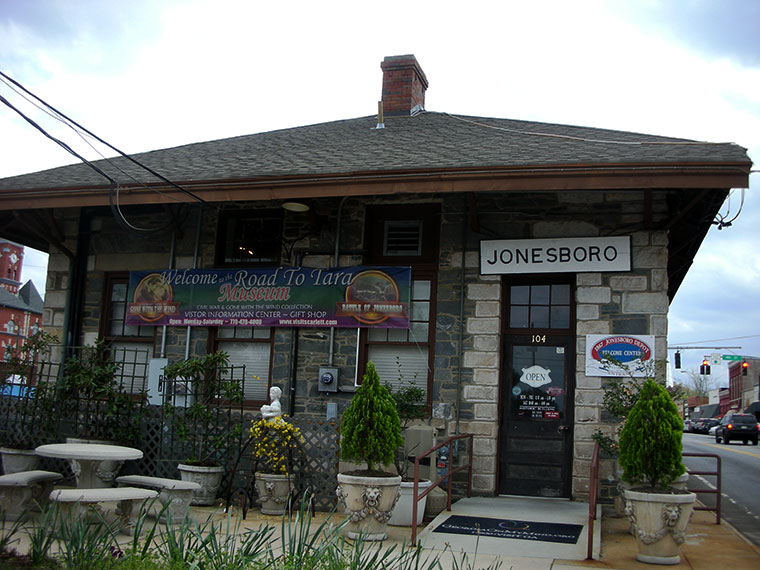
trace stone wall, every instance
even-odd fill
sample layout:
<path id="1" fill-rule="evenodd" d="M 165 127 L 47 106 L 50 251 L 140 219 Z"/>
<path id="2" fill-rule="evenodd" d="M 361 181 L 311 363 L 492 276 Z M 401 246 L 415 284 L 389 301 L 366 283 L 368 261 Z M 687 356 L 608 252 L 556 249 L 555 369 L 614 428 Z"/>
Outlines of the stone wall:
<path id="1" fill-rule="evenodd" d="M 644 191 L 600 192 L 479 194 L 474 206 L 461 195 L 376 197 L 372 203 L 405 204 L 432 200 L 441 204 L 440 249 L 435 313 L 436 339 L 432 387 L 433 421 L 440 433 L 472 433 L 475 469 L 473 491 L 486 496 L 496 493 L 501 369 L 502 277 L 479 275 L 479 239 L 509 239 L 632 235 L 633 271 L 626 273 L 583 273 L 576 275 L 576 326 L 575 423 L 573 435 L 573 497 L 586 498 L 593 432 L 598 428 L 611 433 L 615 425 L 605 423 L 601 416 L 602 378 L 584 376 L 585 334 L 617 333 L 656 335 L 658 356 L 666 354 L 667 310 L 667 232 L 644 229 Z M 318 392 L 318 368 L 327 364 L 331 336 L 327 329 L 279 329 L 275 331 L 271 381 L 283 388 L 283 408 L 289 410 L 292 403 L 295 412 L 325 417 L 328 403 L 337 403 L 338 416 L 350 401 L 356 372 L 357 334 L 355 329 L 335 330 L 333 365 L 340 369 L 340 384 L 348 389 L 328 397 Z M 171 239 L 167 232 L 149 236 L 134 235 L 115 222 L 108 211 L 92 218 L 83 313 L 83 336 L 73 342 L 82 343 L 95 338 L 99 331 L 103 298 L 105 272 L 169 267 Z M 364 214 L 367 200 L 330 198 L 315 201 L 311 214 L 286 214 L 282 263 L 310 267 L 329 267 L 333 261 L 337 215 L 341 211 L 340 266 L 359 265 L 367 258 L 364 248 Z M 70 280 L 70 262 L 66 256 L 51 247 L 43 323 L 48 331 L 62 335 Z M 183 230 L 174 243 L 174 267 L 192 267 L 199 207 L 186 208 Z M 213 267 L 219 210 L 208 205 L 203 209 L 198 267 Z M 55 213 L 67 249 L 75 252 L 79 227 L 79 211 L 60 210 Z M 185 329 L 168 329 L 167 354 L 171 360 L 184 356 Z M 206 329 L 193 329 L 191 354 L 206 351 L 208 337 Z M 661 221 L 666 207 L 664 196 L 655 193 L 652 199 L 651 224 Z M 136 216 L 129 221 L 148 226 L 162 221 L 157 217 Z M 614 465 L 608 461 L 603 468 L 603 477 L 614 477 Z"/>

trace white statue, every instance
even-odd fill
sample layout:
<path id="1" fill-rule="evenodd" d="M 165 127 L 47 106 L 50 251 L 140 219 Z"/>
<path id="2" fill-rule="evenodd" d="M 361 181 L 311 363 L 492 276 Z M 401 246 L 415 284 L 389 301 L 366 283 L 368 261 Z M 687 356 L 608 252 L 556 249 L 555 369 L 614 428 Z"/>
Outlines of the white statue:
<path id="1" fill-rule="evenodd" d="M 260 410 L 263 418 L 268 419 L 281 416 L 282 414 L 281 405 L 279 400 L 282 394 L 282 390 L 276 386 L 272 386 L 269 392 L 271 404 L 262 406 Z"/>

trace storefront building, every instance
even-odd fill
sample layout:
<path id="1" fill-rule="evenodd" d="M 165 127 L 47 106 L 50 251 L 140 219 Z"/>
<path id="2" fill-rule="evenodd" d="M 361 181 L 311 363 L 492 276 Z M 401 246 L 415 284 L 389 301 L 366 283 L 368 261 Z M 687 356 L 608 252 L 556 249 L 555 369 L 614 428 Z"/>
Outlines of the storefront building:
<path id="1" fill-rule="evenodd" d="M 614 428 L 601 416 L 603 374 L 590 366 L 600 346 L 624 356 L 631 347 L 652 361 L 666 358 L 667 309 L 714 217 L 731 187 L 746 187 L 751 163 L 742 147 L 588 128 L 427 112 L 423 107 L 428 80 L 413 55 L 384 58 L 382 114 L 151 152 L 133 157 L 165 177 L 162 181 L 124 158 L 97 163 L 116 185 L 82 164 L 0 180 L 0 217 L 7 238 L 51 253 L 42 326 L 74 346 L 103 337 L 115 346 L 143 347 L 149 358 L 177 359 L 218 349 L 229 352 L 233 363 L 246 365 L 246 402 L 254 409 L 265 402 L 270 384 L 283 388 L 283 408 L 289 413 L 341 417 L 369 359 L 375 363 L 383 381 L 396 385 L 411 382 L 424 390 L 438 434 L 473 433 L 475 494 L 512 494 L 583 499 L 587 494 L 593 432 Z M 236 321 L 204 321 L 212 304 L 196 305 L 195 316 L 163 326 L 134 316 L 138 279 L 175 270 L 172 280 L 178 292 L 211 268 L 240 288 L 219 294 L 216 305 L 246 300 L 246 314 L 236 313 Z M 288 274 L 294 287 L 301 275 L 298 303 L 280 304 L 271 285 Z M 314 301 L 323 285 L 343 287 L 344 298 Z M 381 280 L 358 282 L 348 268 Z M 407 268 L 405 277 L 386 279 L 392 268 Z M 387 326 L 393 316 L 405 319 L 402 326 Z M 371 303 L 371 315 L 358 306 Z M 245 269 L 248 282 L 236 276 Z"/>

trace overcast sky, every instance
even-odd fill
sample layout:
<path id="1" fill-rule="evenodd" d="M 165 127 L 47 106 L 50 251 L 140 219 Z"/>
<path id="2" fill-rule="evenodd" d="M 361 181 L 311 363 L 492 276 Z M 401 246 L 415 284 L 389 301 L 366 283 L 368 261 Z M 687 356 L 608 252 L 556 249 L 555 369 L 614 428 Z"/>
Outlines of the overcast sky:
<path id="1" fill-rule="evenodd" d="M 756 0 L 521 1 L 349 2 L 195 0 L 0 0 L 0 69 L 76 121 L 125 152 L 134 153 L 188 143 L 375 114 L 380 95 L 382 58 L 391 55 L 414 53 L 431 83 L 426 96 L 426 110 L 597 127 L 739 144 L 760 161 L 760 3 Z M 728 220 L 739 214 L 729 229 L 712 229 L 670 308 L 669 345 L 740 346 L 744 349 L 714 351 L 760 356 L 760 174 L 752 174 L 749 191 L 735 190 L 721 212 Z M 73 163 L 74 159 L 0 104 L 0 178 Z M 0 93 L 89 159 L 101 158 L 84 142 L 0 83 Z M 44 256 L 27 255 L 25 276 L 44 291 Z M 684 351 L 684 366 L 694 369 L 709 350 Z"/>

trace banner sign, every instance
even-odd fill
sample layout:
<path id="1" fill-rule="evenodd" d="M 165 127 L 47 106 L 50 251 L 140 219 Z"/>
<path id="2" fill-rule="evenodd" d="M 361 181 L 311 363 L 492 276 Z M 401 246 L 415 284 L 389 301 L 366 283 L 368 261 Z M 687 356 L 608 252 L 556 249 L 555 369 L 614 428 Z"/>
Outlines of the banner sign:
<path id="1" fill-rule="evenodd" d="M 574 272 L 631 271 L 631 257 L 630 236 L 617 237 L 568 238 L 512 240 L 484 240 L 480 242 L 481 274 L 509 274 Z"/>
<path id="2" fill-rule="evenodd" d="M 590 376 L 617 377 L 645 377 L 653 374 L 655 338 L 650 335 L 641 336 L 637 335 L 586 335 L 586 366 L 585 375 Z"/>
<path id="3" fill-rule="evenodd" d="M 191 269 L 130 272 L 126 324 L 136 326 L 213 326 L 344 327 L 408 328 L 411 279 L 411 267 L 360 267 L 326 269 L 285 267 L 236 269 Z"/>

